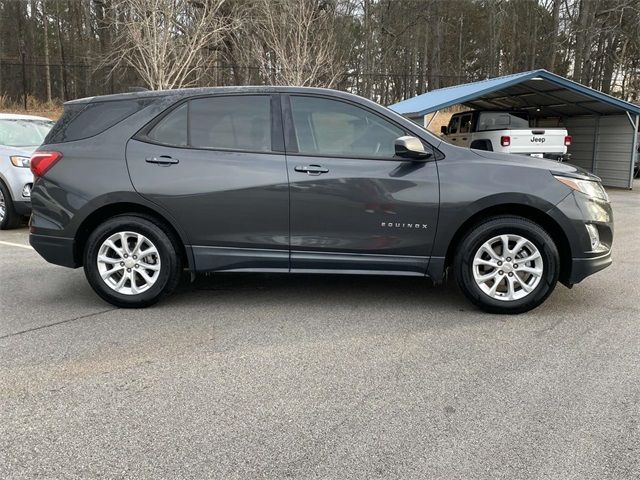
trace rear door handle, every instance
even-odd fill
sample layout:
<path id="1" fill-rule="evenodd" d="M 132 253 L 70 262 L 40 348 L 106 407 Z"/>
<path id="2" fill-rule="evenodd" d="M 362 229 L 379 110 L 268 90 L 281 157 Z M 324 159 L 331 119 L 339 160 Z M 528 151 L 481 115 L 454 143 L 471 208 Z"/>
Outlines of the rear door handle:
<path id="1" fill-rule="evenodd" d="M 298 172 L 303 172 L 308 174 L 309 175 L 318 175 L 329 172 L 329 169 L 323 167 L 319 165 L 315 165 L 301 166 L 300 165 L 293 168 Z"/>
<path id="2" fill-rule="evenodd" d="M 160 165 L 164 165 L 166 166 L 179 163 L 179 160 L 166 155 L 161 155 L 163 156 L 155 157 L 149 157 L 145 158 L 146 163 L 151 163 Z"/>

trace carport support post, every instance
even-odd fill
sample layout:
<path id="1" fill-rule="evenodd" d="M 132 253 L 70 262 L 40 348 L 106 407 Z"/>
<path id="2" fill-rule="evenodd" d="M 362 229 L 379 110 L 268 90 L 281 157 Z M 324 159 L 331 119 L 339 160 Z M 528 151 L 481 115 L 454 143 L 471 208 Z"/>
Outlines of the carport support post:
<path id="1" fill-rule="evenodd" d="M 435 119 L 439 112 L 439 110 L 435 110 L 437 111 L 433 112 L 432 117 L 430 118 L 428 122 L 424 122 L 425 124 L 424 126 L 425 130 L 428 130 L 428 128 L 433 121 Z M 425 117 L 426 119 L 426 114 Z"/>
<path id="2" fill-rule="evenodd" d="M 640 126 L 640 115 L 633 116 L 628 112 L 626 112 L 633 129 L 633 143 L 632 147 L 630 164 L 629 183 L 629 189 L 633 189 L 633 183 L 635 160 L 638 153 L 638 133 Z"/>
<path id="3" fill-rule="evenodd" d="M 600 121 L 601 115 L 597 115 L 595 120 L 595 124 L 593 140 L 592 153 L 592 167 L 591 169 L 592 173 L 596 174 L 597 163 L 596 156 L 598 144 L 598 137 L 599 133 Z"/>

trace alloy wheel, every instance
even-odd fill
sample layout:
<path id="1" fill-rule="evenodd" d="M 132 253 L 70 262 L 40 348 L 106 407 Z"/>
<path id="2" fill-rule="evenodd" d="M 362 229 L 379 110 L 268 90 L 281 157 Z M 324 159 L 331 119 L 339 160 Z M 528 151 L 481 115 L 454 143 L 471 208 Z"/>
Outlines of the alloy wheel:
<path id="1" fill-rule="evenodd" d="M 481 245 L 475 254 L 473 261 L 473 276 L 477 286 L 487 295 L 494 299 L 505 301 L 518 300 L 527 296 L 536 289 L 542 278 L 544 266 L 542 257 L 537 247 L 527 238 L 513 234 L 503 234 L 492 238 Z"/>
<path id="2" fill-rule="evenodd" d="M 0 191 L 0 222 L 2 222 L 3 221 L 6 214 L 6 204 L 4 195 L 1 188 Z"/>
<path id="3" fill-rule="evenodd" d="M 97 264 L 100 276 L 107 286 L 118 293 L 126 295 L 137 295 L 150 289 L 157 282 L 161 268 L 161 262 L 158 250 L 154 244 L 145 236 L 135 232 L 123 231 L 110 235 L 101 245 L 98 251 Z"/>

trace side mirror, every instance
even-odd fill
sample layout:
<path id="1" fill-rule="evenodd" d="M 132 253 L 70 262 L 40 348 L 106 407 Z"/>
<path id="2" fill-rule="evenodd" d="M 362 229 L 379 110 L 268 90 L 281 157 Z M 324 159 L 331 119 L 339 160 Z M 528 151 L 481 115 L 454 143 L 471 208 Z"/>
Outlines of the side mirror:
<path id="1" fill-rule="evenodd" d="M 444 125 L 442 125 L 440 129 L 441 133 L 446 135 L 448 132 L 448 126 Z"/>
<path id="2" fill-rule="evenodd" d="M 425 160 L 433 155 L 429 152 L 425 151 L 422 141 L 415 137 L 411 136 L 404 136 L 396 139 L 394 143 L 395 149 L 395 153 L 397 156 L 407 158 L 413 160 Z"/>

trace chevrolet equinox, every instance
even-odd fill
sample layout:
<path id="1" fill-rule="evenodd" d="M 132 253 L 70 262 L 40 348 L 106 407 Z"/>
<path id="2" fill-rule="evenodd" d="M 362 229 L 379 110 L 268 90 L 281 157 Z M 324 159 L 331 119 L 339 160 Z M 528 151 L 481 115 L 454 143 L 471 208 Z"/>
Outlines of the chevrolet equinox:
<path id="1" fill-rule="evenodd" d="M 375 103 L 353 95 L 328 89 L 285 87 L 230 87 L 130 93 L 68 101 L 63 114 L 30 160 L 34 178 L 29 242 L 48 262 L 72 268 L 83 266 L 88 281 L 99 297 L 119 307 L 149 306 L 173 291 L 186 268 L 192 272 L 285 272 L 405 275 L 427 277 L 440 284 L 450 269 L 467 298 L 486 312 L 521 313 L 542 304 L 559 281 L 569 287 L 610 264 L 613 230 L 611 205 L 598 178 L 572 165 L 529 157 L 461 148 L 445 143 L 416 124 Z"/>

